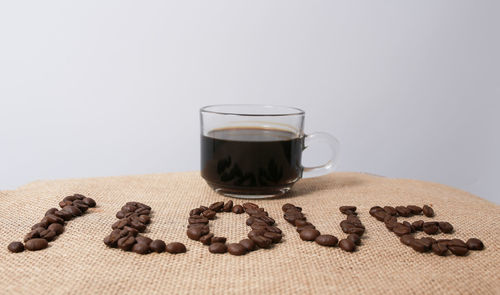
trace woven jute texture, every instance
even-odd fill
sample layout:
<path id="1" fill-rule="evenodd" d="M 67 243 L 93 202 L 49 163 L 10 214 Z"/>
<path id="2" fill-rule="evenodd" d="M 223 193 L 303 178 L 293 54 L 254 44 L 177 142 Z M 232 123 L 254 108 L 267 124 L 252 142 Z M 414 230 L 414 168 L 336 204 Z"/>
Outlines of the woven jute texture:
<path id="1" fill-rule="evenodd" d="M 301 180 L 286 198 L 253 201 L 269 212 L 285 235 L 282 242 L 269 249 L 255 251 L 243 256 L 217 255 L 208 252 L 208 247 L 186 237 L 187 216 L 190 209 L 228 199 L 213 192 L 196 172 L 168 174 L 33 182 L 14 191 L 0 191 L 0 239 L 2 247 L 0 251 L 0 292 L 6 294 L 119 294 L 210 294 L 217 293 L 260 294 L 431 294 L 500 294 L 500 207 L 468 193 L 439 184 L 412 180 L 392 179 L 354 173 L 336 173 L 323 177 Z M 369 208 L 375 205 L 411 205 L 431 204 L 437 214 L 434 219 L 416 215 L 405 220 L 442 220 L 451 222 L 455 228 L 454 234 L 439 234 L 436 238 L 455 237 L 465 240 L 475 236 L 484 242 L 486 249 L 482 251 L 471 251 L 467 257 L 446 256 L 442 257 L 429 253 L 421 254 L 400 243 L 399 239 L 368 213 Z M 128 201 L 140 201 L 152 206 L 152 222 L 148 227 L 146 236 L 163 239 L 167 242 L 180 241 L 188 247 L 187 253 L 176 255 L 166 253 L 143 255 L 107 248 L 102 242 L 116 220 L 115 213 Z M 45 250 L 35 252 L 9 253 L 6 246 L 12 241 L 21 240 L 31 227 L 41 219 L 48 208 L 55 207 L 65 195 L 80 193 L 96 199 L 98 206 L 88 213 L 69 222 L 64 233 Z M 302 207 L 308 218 L 322 233 L 329 233 L 343 239 L 345 235 L 338 225 L 346 217 L 337 210 L 341 205 L 354 205 L 358 207 L 359 217 L 367 228 L 361 245 L 355 253 L 347 253 L 337 247 L 329 248 L 301 240 L 294 228 L 283 219 L 281 207 L 286 201 Z M 237 242 L 245 237 L 251 228 L 245 225 L 247 214 L 219 213 L 216 220 L 210 222 L 211 231 L 218 236 L 227 236 L 229 242 Z M 233 200 L 238 205 L 242 200 Z"/>

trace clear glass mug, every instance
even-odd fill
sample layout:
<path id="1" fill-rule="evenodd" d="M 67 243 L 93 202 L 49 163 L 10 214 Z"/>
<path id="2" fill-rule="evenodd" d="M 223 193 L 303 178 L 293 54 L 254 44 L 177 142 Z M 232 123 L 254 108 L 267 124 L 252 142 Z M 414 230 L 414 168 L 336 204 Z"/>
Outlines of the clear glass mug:
<path id="1" fill-rule="evenodd" d="M 258 105 L 238 105 L 216 105 L 206 106 L 200 109 L 201 129 L 201 175 L 212 188 L 217 192 L 227 196 L 253 199 L 280 196 L 289 191 L 295 182 L 302 178 L 315 177 L 331 173 L 335 165 L 339 149 L 339 141 L 330 134 L 321 132 L 305 135 L 303 131 L 305 112 L 297 108 L 282 106 Z M 332 155 L 324 165 L 313 167 L 302 167 L 301 160 L 303 151 L 314 142 L 322 142 L 328 144 L 332 151 Z"/>

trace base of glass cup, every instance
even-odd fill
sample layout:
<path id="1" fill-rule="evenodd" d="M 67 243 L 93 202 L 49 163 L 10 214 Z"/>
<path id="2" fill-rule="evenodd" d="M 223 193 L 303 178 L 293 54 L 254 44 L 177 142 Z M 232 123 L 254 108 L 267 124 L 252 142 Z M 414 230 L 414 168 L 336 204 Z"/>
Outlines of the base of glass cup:
<path id="1" fill-rule="evenodd" d="M 289 184 L 284 186 L 277 187 L 255 188 L 245 188 L 223 187 L 218 184 L 212 183 L 207 181 L 210 187 L 216 192 L 225 196 L 230 197 L 244 199 L 260 199 L 280 197 L 287 193 L 292 187 L 294 183 Z"/>

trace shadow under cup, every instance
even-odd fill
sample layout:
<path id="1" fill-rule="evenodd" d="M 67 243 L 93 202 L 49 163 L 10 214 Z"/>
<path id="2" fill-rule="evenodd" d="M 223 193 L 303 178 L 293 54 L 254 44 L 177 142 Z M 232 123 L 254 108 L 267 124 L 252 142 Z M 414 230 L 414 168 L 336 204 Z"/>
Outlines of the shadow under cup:
<path id="1" fill-rule="evenodd" d="M 304 136 L 303 132 L 304 112 L 295 108 L 272 106 L 238 105 L 206 106 L 200 110 L 201 121 L 201 175 L 215 191 L 228 196 L 243 198 L 264 198 L 282 195 L 291 189 L 294 183 L 302 177 L 303 168 L 301 164 L 302 152 L 304 148 Z"/>

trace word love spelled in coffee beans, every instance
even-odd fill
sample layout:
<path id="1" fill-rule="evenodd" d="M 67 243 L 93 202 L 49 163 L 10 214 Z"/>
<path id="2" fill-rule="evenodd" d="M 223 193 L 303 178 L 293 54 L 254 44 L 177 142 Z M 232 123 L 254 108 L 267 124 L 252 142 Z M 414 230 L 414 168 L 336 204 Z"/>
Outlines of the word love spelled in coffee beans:
<path id="1" fill-rule="evenodd" d="M 209 252 L 215 254 L 222 254 L 228 252 L 235 256 L 243 255 L 258 248 L 270 248 L 272 244 L 280 242 L 282 238 L 282 232 L 279 228 L 275 226 L 275 220 L 267 215 L 269 214 L 262 208 L 255 204 L 250 202 L 233 206 L 233 200 L 225 203 L 221 201 L 213 203 L 208 207 L 203 206 L 193 209 L 189 212 L 187 235 L 190 239 L 199 241 L 204 245 L 209 246 Z M 231 243 L 226 246 L 226 237 L 216 237 L 211 233 L 208 225 L 209 221 L 216 218 L 216 214 L 221 212 L 231 212 L 238 214 L 245 212 L 250 216 L 245 223 L 252 228 L 248 235 L 248 239 L 244 239 L 237 243 Z"/>
<path id="2" fill-rule="evenodd" d="M 172 254 L 177 254 L 186 252 L 186 248 L 184 244 L 177 242 L 173 242 L 167 245 L 163 240 L 154 240 L 139 234 L 145 231 L 151 219 L 150 217 L 151 207 L 139 202 L 127 202 L 116 214 L 116 216 L 119 220 L 112 225 L 113 230 L 110 235 L 106 236 L 103 241 L 109 248 L 119 248 L 125 251 L 131 251 L 140 254 L 148 254 L 152 252 L 161 253 L 165 251 Z"/>
<path id="3" fill-rule="evenodd" d="M 11 252 L 15 253 L 24 251 L 26 249 L 32 251 L 36 251 L 44 249 L 48 247 L 48 242 L 52 241 L 57 238 L 57 236 L 63 233 L 66 222 L 86 212 L 91 207 L 96 207 L 96 202 L 92 199 L 80 194 L 73 194 L 75 195 L 66 196 L 59 204 L 62 209 L 52 208 L 46 211 L 45 215 L 41 221 L 32 226 L 31 231 L 25 236 L 24 240 L 25 244 L 17 241 L 9 244 L 7 248 Z"/>
<path id="4" fill-rule="evenodd" d="M 292 204 L 287 203 L 281 207 L 284 212 L 284 219 L 294 226 L 299 234 L 300 238 L 305 241 L 314 241 L 321 246 L 332 247 L 338 244 L 341 249 L 347 252 L 352 252 L 356 250 L 356 246 L 361 244 L 361 236 L 365 233 L 365 228 L 357 216 L 356 210 L 356 206 L 340 206 L 339 211 L 347 216 L 346 220 L 342 221 L 340 225 L 343 231 L 349 235 L 346 238 L 339 241 L 337 237 L 327 234 L 321 234 L 312 223 L 308 222 L 303 212 L 301 207 L 298 207 Z"/>
<path id="5" fill-rule="evenodd" d="M 397 221 L 397 216 L 408 217 L 415 215 L 423 214 L 428 217 L 433 217 L 435 213 L 431 206 L 425 205 L 421 208 L 414 205 L 398 206 L 394 207 L 388 206 L 381 207 L 377 206 L 372 207 L 368 212 L 376 219 L 384 223 L 387 229 L 393 232 L 400 237 L 401 243 L 410 247 L 414 250 L 421 253 L 432 251 L 435 255 L 444 256 L 448 255 L 448 250 L 456 256 L 465 256 L 471 250 L 481 250 L 485 247 L 482 242 L 475 238 L 471 238 L 466 243 L 459 239 L 435 239 L 431 237 L 425 237 L 417 239 L 413 235 L 418 231 L 422 231 L 430 235 L 434 235 L 440 232 L 448 234 L 453 232 L 453 227 L 450 222 L 442 221 L 430 221 L 426 222 L 422 220 L 415 221 L 411 223 L 404 221 L 401 223 Z"/>

